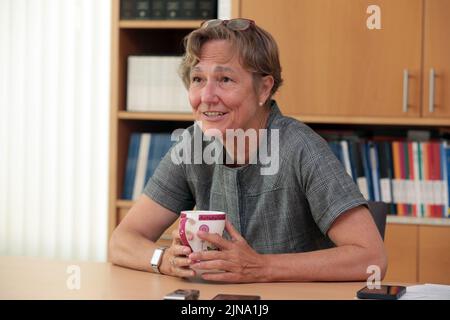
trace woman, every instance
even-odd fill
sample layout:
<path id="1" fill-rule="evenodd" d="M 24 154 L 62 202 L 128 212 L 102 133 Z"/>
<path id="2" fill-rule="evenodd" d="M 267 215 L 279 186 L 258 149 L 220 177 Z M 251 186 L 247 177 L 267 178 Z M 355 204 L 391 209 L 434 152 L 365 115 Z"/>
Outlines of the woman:
<path id="1" fill-rule="evenodd" d="M 196 269 L 208 270 L 221 269 L 222 273 L 202 273 L 202 279 L 227 282 L 336 281 L 365 280 L 368 276 L 366 272 L 369 265 L 377 265 L 383 278 L 387 265 L 383 242 L 366 206 L 366 202 L 351 179 L 331 152 L 326 142 L 305 125 L 293 119 L 284 117 L 272 97 L 282 83 L 277 45 L 272 36 L 248 19 L 234 19 L 229 21 L 215 20 L 208 21 L 188 35 L 185 42 L 186 52 L 181 68 L 181 76 L 189 91 L 189 98 L 195 118 L 202 126 L 192 126 L 187 131 L 191 133 L 200 127 L 205 135 L 212 131 L 223 147 L 225 157 L 233 159 L 232 163 L 194 164 L 174 162 L 169 152 L 162 161 L 139 199 L 113 234 L 110 243 L 111 260 L 114 264 L 181 277 L 193 277 Z M 176 231 L 170 248 L 160 250 L 155 243 L 162 233 L 178 218 L 180 211 L 192 209 L 195 205 L 197 209 L 227 212 L 226 237 L 199 232 L 198 236 L 216 245 L 221 250 L 195 253 L 181 244 Z M 247 146 L 241 151 L 226 137 L 227 130 L 247 131 L 265 129 L 279 134 L 256 142 L 257 149 L 264 143 L 279 157 L 279 168 L 270 174 L 261 174 L 262 162 L 254 161 L 255 149 Z M 186 143 L 185 139 L 176 145 Z"/>

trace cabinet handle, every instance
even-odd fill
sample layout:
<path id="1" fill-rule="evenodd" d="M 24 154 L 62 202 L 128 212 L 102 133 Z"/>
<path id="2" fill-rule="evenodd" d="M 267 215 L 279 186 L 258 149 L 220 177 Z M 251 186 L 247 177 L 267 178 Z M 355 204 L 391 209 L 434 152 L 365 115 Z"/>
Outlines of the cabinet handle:
<path id="1" fill-rule="evenodd" d="M 404 69 L 403 72 L 403 106 L 402 110 L 404 113 L 408 112 L 408 91 L 409 81 L 408 83 L 409 74 L 407 69 Z"/>
<path id="2" fill-rule="evenodd" d="M 432 68 L 430 69 L 429 80 L 429 112 L 432 113 L 434 112 L 434 104 L 435 104 L 434 100 L 435 82 L 435 72 L 434 68 Z"/>

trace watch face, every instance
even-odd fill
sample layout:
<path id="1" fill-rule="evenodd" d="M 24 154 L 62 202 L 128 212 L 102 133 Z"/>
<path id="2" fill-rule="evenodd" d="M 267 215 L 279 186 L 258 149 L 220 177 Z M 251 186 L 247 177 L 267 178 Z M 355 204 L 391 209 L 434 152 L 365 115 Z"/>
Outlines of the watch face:
<path id="1" fill-rule="evenodd" d="M 160 248 L 156 248 L 154 252 L 152 257 L 151 262 L 152 267 L 159 267 L 160 263 L 161 265 L 161 259 L 164 252 L 164 249 Z"/>

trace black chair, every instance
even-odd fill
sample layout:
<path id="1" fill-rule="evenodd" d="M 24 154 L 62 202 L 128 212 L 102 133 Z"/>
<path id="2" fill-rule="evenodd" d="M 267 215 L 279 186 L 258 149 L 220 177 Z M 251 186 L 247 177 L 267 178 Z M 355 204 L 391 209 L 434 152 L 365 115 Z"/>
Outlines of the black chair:
<path id="1" fill-rule="evenodd" d="M 369 201 L 368 203 L 369 211 L 370 211 L 380 233 L 383 240 L 384 240 L 386 222 L 386 218 L 388 213 L 389 207 L 387 203 L 383 202 L 379 202 Z"/>

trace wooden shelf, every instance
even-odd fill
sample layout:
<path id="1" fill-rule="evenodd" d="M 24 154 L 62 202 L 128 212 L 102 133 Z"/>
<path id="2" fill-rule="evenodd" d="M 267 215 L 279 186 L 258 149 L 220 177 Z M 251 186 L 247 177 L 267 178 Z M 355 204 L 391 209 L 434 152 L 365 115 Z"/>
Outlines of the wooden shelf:
<path id="1" fill-rule="evenodd" d="M 129 200 L 117 200 L 116 203 L 116 207 L 119 208 L 123 209 L 126 208 L 131 208 L 132 204 L 133 206 L 133 201 Z"/>
<path id="2" fill-rule="evenodd" d="M 146 112 L 134 112 L 120 111 L 118 114 L 118 118 L 124 120 L 154 120 L 177 121 L 192 121 L 195 119 L 191 113 L 168 113 Z"/>
<path id="3" fill-rule="evenodd" d="M 201 20 L 122 20 L 118 22 L 121 29 L 194 29 L 199 27 L 202 22 Z"/>
<path id="4" fill-rule="evenodd" d="M 195 119 L 191 113 L 165 113 L 139 112 L 135 112 L 119 111 L 118 116 L 119 119 L 132 120 L 155 120 L 178 121 L 192 121 Z"/>
<path id="5" fill-rule="evenodd" d="M 421 225 L 442 226 L 450 226 L 450 218 L 425 218 L 414 217 L 392 216 L 388 216 L 387 219 L 387 223 L 398 224 L 406 224 Z"/>
<path id="6" fill-rule="evenodd" d="M 290 116 L 305 123 L 332 124 L 349 124 L 372 125 L 393 125 L 416 126 L 450 126 L 450 118 L 431 118 L 393 117 L 354 117 L 350 116 L 346 117 L 342 116 L 307 116 L 296 115 L 294 116 Z"/>
<path id="7" fill-rule="evenodd" d="M 286 115 L 308 124 L 308 123 L 315 124 L 346 124 L 369 125 L 394 125 L 417 126 L 450 126 L 450 119 L 443 118 L 439 119 L 429 118 L 414 118 L 368 117 L 352 117 L 330 116 L 312 116 L 290 115 Z M 193 115 L 189 113 L 169 113 L 147 112 L 135 112 L 119 111 L 118 116 L 119 119 L 134 120 L 155 120 L 178 121 L 193 121 L 194 119 Z"/>

